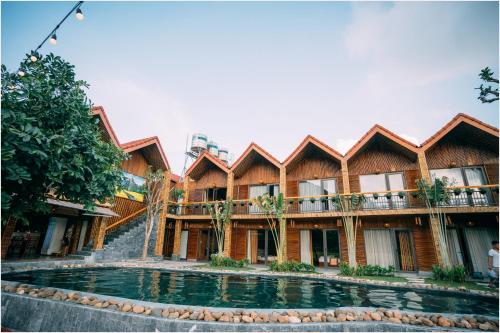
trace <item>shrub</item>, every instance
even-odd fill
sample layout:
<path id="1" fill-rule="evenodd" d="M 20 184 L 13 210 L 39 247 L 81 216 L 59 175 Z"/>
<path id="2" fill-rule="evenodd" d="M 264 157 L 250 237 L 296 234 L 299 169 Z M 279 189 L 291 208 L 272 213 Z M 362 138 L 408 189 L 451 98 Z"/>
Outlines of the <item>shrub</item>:
<path id="1" fill-rule="evenodd" d="M 292 261 L 281 263 L 283 264 L 279 264 L 275 261 L 271 263 L 270 267 L 271 271 L 282 272 L 313 272 L 315 271 L 315 267 L 311 265 L 304 263 L 296 262 Z"/>
<path id="2" fill-rule="evenodd" d="M 400 199 L 403 199 L 405 196 L 405 192 L 401 191 L 397 193 L 399 194 L 398 195 Z"/>
<path id="3" fill-rule="evenodd" d="M 222 256 L 215 254 L 210 255 L 211 260 L 210 265 L 213 267 L 231 267 L 240 268 L 245 266 L 249 263 L 247 259 L 237 260 L 230 258 Z"/>
<path id="4" fill-rule="evenodd" d="M 360 265 L 355 268 L 351 267 L 343 261 L 340 265 L 340 275 L 347 276 L 394 276 L 395 268 L 394 266 L 390 266 L 386 268 L 378 265 Z"/>
<path id="5" fill-rule="evenodd" d="M 448 268 L 442 268 L 437 265 L 433 265 L 432 270 L 434 280 L 438 280 L 454 282 L 460 282 L 460 283 L 465 281 L 466 273 L 465 267 L 461 265 L 456 266 Z"/>
<path id="6" fill-rule="evenodd" d="M 474 191 L 472 189 L 468 188 L 466 188 L 465 191 L 468 196 L 471 196 L 472 195 Z"/>
<path id="7" fill-rule="evenodd" d="M 339 267 L 340 269 L 340 275 L 345 276 L 353 276 L 355 272 L 355 268 L 351 267 L 345 262 L 341 262 Z"/>

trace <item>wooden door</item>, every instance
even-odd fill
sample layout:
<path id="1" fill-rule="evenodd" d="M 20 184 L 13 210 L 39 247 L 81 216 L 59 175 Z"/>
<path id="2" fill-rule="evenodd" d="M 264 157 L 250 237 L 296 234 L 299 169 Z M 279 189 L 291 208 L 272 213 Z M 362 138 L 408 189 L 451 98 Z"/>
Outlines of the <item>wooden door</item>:
<path id="1" fill-rule="evenodd" d="M 400 265 L 400 269 L 404 271 L 413 271 L 415 270 L 413 253 L 410 232 L 406 230 L 396 230 L 396 235 L 398 246 L 398 252 Z"/>

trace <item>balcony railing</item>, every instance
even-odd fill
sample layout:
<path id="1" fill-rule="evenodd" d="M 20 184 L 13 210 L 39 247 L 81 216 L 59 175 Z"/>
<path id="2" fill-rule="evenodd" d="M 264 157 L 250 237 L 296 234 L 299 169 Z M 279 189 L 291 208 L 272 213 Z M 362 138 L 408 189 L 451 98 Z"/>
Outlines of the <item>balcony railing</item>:
<path id="1" fill-rule="evenodd" d="M 416 189 L 393 192 L 368 192 L 360 193 L 314 196 L 290 197 L 285 198 L 288 214 L 315 213 L 323 213 L 340 211 L 338 204 L 340 196 L 343 202 L 349 204 L 354 195 L 361 202 L 353 209 L 357 211 L 390 210 L 401 210 L 413 208 L 426 208 L 425 202 L 420 198 Z M 483 185 L 485 186 L 448 187 L 448 199 L 437 204 L 442 207 L 473 207 L 496 206 L 498 203 L 498 185 Z M 217 203 L 214 201 L 209 202 L 192 202 L 177 204 L 179 203 L 169 202 L 169 213 L 176 215 L 210 215 L 208 206 Z M 251 198 L 242 200 L 234 200 L 232 206 L 232 215 L 262 215 L 263 213 Z"/>

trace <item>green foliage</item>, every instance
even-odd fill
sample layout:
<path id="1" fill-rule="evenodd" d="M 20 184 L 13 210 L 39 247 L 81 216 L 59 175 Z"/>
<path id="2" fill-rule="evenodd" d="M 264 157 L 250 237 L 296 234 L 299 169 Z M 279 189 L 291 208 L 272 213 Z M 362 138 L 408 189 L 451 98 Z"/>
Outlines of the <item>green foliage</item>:
<path id="1" fill-rule="evenodd" d="M 182 199 L 184 195 L 184 191 L 183 189 L 173 188 L 171 191 L 171 197 L 174 201 L 178 201 L 181 197 Z"/>
<path id="2" fill-rule="evenodd" d="M 394 276 L 395 268 L 394 266 L 390 266 L 386 268 L 378 265 L 358 265 L 357 267 L 353 267 L 349 266 L 345 261 L 340 264 L 340 275 L 347 276 Z"/>
<path id="3" fill-rule="evenodd" d="M 238 260 L 234 260 L 234 259 L 222 256 L 223 255 L 212 254 L 210 257 L 211 260 L 210 265 L 213 267 L 232 267 L 239 268 L 248 265 L 248 260 L 246 259 Z"/>
<path id="4" fill-rule="evenodd" d="M 496 78 L 494 78 L 494 72 L 488 67 L 482 69 L 479 75 L 480 79 L 486 83 L 492 83 L 497 85 L 497 88 L 490 85 L 486 86 L 482 84 L 476 89 L 480 90 L 478 99 L 483 103 L 491 103 L 499 99 L 499 93 L 498 86 L 499 80 Z"/>
<path id="5" fill-rule="evenodd" d="M 455 188 L 453 191 L 453 192 L 455 196 L 459 196 L 462 192 L 463 191 L 459 188 Z"/>
<path id="6" fill-rule="evenodd" d="M 402 199 L 405 197 L 405 192 L 401 191 L 399 191 L 398 194 L 399 198 Z"/>
<path id="7" fill-rule="evenodd" d="M 121 162 L 127 155 L 114 145 L 103 141 L 98 126 L 98 120 L 91 116 L 91 105 L 85 94 L 88 84 L 84 81 L 76 80 L 74 66 L 57 56 L 50 54 L 33 63 L 28 58 L 20 64 L 20 69 L 26 74 L 22 77 L 16 73 L 9 73 L 3 64 L 1 70 L 2 84 L 1 88 L 2 188 L 2 219 L 10 217 L 25 220 L 25 214 L 47 212 L 46 196 L 50 193 L 59 198 L 82 204 L 88 209 L 94 209 L 96 200 L 103 202 L 108 198 L 113 197 L 117 189 L 121 188 L 122 179 Z"/>
<path id="8" fill-rule="evenodd" d="M 453 282 L 465 282 L 466 273 L 465 266 L 459 265 L 447 268 L 443 268 L 438 265 L 433 265 L 432 268 L 433 280 L 439 280 Z"/>
<path id="9" fill-rule="evenodd" d="M 448 180 L 445 176 L 442 179 L 436 178 L 431 186 L 425 179 L 416 180 L 416 183 L 418 191 L 417 196 L 425 202 L 427 201 L 431 207 L 435 207 L 439 204 L 449 204 L 451 199 L 450 198 L 450 193 L 447 189 L 448 184 Z"/>
<path id="10" fill-rule="evenodd" d="M 270 270 L 272 271 L 281 272 L 315 272 L 315 267 L 311 265 L 305 263 L 290 261 L 281 263 L 280 265 L 277 261 L 273 261 L 270 266 Z"/>

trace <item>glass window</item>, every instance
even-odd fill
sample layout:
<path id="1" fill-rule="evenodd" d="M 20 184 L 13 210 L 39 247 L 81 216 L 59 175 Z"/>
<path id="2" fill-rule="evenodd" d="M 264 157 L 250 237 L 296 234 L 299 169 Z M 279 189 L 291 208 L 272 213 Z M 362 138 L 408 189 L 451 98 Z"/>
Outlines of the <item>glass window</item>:
<path id="1" fill-rule="evenodd" d="M 482 168 L 478 167 L 473 167 L 469 168 L 464 169 L 467 182 L 468 186 L 477 186 L 486 185 L 486 180 Z M 488 205 L 488 199 L 487 194 L 483 194 L 479 192 L 475 191 L 471 198 L 474 205 Z"/>
<path id="2" fill-rule="evenodd" d="M 432 170 L 430 171 L 431 175 L 431 179 L 433 179 L 433 180 L 437 178 L 441 179 L 445 176 L 448 180 L 448 185 L 451 186 L 465 186 L 461 170 L 460 168 L 451 168 L 449 169 L 438 169 Z"/>
<path id="3" fill-rule="evenodd" d="M 312 197 L 319 196 L 323 194 L 322 184 L 321 180 L 308 180 L 299 182 L 299 196 L 304 197 Z M 305 198 L 300 205 L 300 212 L 315 212 L 322 211 L 322 207 L 319 198 L 314 198 L 312 203 L 309 198 Z"/>
<path id="4" fill-rule="evenodd" d="M 389 190 L 393 190 L 397 191 L 404 190 L 404 184 L 403 177 L 402 173 L 397 173 L 393 174 L 388 174 L 388 176 Z"/>
<path id="5" fill-rule="evenodd" d="M 359 177 L 361 190 L 363 192 L 382 192 L 387 190 L 386 182 L 385 178 L 385 174 L 380 174 L 376 175 L 363 175 Z"/>

